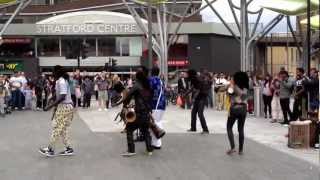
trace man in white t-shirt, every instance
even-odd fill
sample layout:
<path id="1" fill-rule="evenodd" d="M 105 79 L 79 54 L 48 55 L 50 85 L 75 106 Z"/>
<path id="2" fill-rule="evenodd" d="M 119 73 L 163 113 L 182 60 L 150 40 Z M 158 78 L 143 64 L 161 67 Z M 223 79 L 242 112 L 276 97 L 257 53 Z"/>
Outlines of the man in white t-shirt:
<path id="1" fill-rule="evenodd" d="M 12 96 L 13 108 L 17 110 L 22 110 L 23 106 L 23 102 L 22 85 L 21 79 L 19 77 L 19 73 L 17 72 L 15 72 L 13 76 L 9 80 L 12 93 Z"/>
<path id="2" fill-rule="evenodd" d="M 223 110 L 226 98 L 226 88 L 229 82 L 228 82 L 223 73 L 221 73 L 217 79 L 215 81 L 215 89 L 217 100 L 217 104 L 216 102 L 217 107 L 216 107 L 218 111 L 222 111 Z"/>

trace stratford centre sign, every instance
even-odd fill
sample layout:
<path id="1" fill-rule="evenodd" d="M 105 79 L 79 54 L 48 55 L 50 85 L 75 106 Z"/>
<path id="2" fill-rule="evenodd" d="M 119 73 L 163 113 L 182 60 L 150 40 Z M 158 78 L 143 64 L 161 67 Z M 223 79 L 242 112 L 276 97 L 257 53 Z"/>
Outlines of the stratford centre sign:
<path id="1" fill-rule="evenodd" d="M 37 24 L 36 27 L 36 34 L 41 35 L 55 34 L 59 35 L 78 34 L 136 34 L 140 32 L 140 30 L 137 25 L 138 24 L 65 24 L 67 25 L 61 24 Z"/>

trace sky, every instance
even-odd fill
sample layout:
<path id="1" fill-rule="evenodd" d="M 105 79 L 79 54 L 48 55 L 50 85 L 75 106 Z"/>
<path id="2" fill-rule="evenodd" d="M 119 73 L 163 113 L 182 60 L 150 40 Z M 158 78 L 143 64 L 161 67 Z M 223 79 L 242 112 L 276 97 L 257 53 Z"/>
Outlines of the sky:
<path id="1" fill-rule="evenodd" d="M 215 8 L 225 20 L 225 21 L 229 23 L 233 23 L 235 22 L 228 3 L 228 0 L 217 0 L 213 5 Z M 201 12 L 202 18 L 204 22 L 221 22 L 209 7 L 208 7 L 202 11 Z M 263 14 L 261 18 L 261 23 L 262 23 L 260 27 L 262 27 L 262 25 L 265 25 L 278 15 L 279 14 L 268 10 L 264 10 Z M 286 18 L 285 18 L 270 32 L 272 33 L 277 32 L 281 32 L 286 33 L 288 28 L 287 27 Z M 269 0 L 255 0 L 249 5 L 249 10 L 255 11 L 259 10 L 262 5 L 267 1 Z M 249 18 L 249 22 L 250 22 L 254 23 L 257 17 L 257 15 L 250 15 Z M 296 22 L 295 24 L 296 19 L 295 17 L 291 17 L 292 24 L 294 29 L 296 28 Z M 233 1 L 235 5 L 240 6 L 240 0 L 231 0 Z M 237 16 L 240 17 L 240 12 L 236 9 Z M 202 6 L 207 4 L 204 0 L 203 0 L 202 1 Z M 208 0 L 211 1 L 213 0 Z"/>

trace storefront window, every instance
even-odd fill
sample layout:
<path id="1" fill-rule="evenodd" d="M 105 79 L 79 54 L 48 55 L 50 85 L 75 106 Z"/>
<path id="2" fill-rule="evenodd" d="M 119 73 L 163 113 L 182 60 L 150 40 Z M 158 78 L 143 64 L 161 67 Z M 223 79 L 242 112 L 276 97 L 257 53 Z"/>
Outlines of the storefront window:
<path id="1" fill-rule="evenodd" d="M 130 40 L 129 38 L 120 38 L 121 48 L 121 56 L 129 56 L 129 48 L 130 50 L 129 46 L 130 48 L 129 44 Z"/>
<path id="2" fill-rule="evenodd" d="M 4 38 L 3 40 L 3 44 L 1 45 L 0 52 L 0 57 L 11 57 L 9 58 L 16 57 L 34 57 L 34 43 L 32 39 L 24 38 L 8 38 L 10 39 Z"/>
<path id="3" fill-rule="evenodd" d="M 275 74 L 279 72 L 281 68 L 284 68 L 288 70 L 289 74 L 293 75 L 294 73 L 295 75 L 295 71 L 298 66 L 298 61 L 297 63 L 298 57 L 298 51 L 296 47 L 275 46 L 274 46 L 272 47 L 267 47 L 267 69 L 268 73 Z"/>
<path id="4" fill-rule="evenodd" d="M 122 49 L 121 44 L 121 38 L 116 38 L 116 56 L 121 56 L 121 47 Z"/>
<path id="5" fill-rule="evenodd" d="M 114 37 L 109 37 L 105 38 L 99 38 L 98 41 L 98 56 L 117 56 L 116 49 L 116 38 Z"/>
<path id="6" fill-rule="evenodd" d="M 97 56 L 96 53 L 96 38 L 87 38 L 85 41 L 88 46 L 87 49 L 87 56 L 92 57 Z"/>
<path id="7" fill-rule="evenodd" d="M 73 59 L 78 57 L 80 52 L 79 53 L 79 48 L 81 44 L 82 44 L 84 40 L 81 38 L 65 38 L 67 39 L 62 39 L 62 56 L 64 56 L 69 59 Z"/>
<path id="8" fill-rule="evenodd" d="M 38 50 L 39 56 L 60 56 L 59 41 L 59 39 L 57 38 L 40 38 L 38 42 Z"/>
<path id="9" fill-rule="evenodd" d="M 130 51 L 129 55 L 132 56 L 142 56 L 142 38 L 140 37 L 134 37 L 130 38 Z"/>

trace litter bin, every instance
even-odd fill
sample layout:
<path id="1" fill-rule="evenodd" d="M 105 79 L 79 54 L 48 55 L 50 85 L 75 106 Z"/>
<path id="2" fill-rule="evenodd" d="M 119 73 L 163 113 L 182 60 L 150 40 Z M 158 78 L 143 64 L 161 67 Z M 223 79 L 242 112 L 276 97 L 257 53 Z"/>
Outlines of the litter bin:
<path id="1" fill-rule="evenodd" d="M 288 146 L 291 148 L 309 148 L 310 146 L 310 126 L 312 122 L 308 120 L 309 121 L 294 121 L 290 122 L 289 131 Z"/>
<path id="2" fill-rule="evenodd" d="M 263 111 L 262 110 L 263 103 L 262 102 L 262 88 L 259 86 L 255 86 L 254 89 L 254 113 L 255 117 L 261 117 Z"/>

